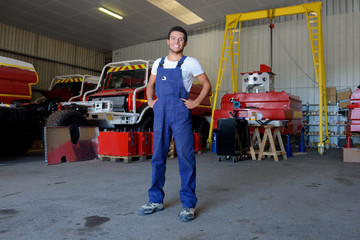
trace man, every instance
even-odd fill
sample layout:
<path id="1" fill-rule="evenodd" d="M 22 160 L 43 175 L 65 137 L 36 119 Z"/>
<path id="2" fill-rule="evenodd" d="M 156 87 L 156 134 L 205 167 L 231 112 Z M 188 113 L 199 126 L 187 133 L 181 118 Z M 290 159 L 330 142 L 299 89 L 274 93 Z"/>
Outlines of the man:
<path id="1" fill-rule="evenodd" d="M 210 83 L 199 62 L 194 58 L 183 56 L 183 50 L 187 43 L 187 32 L 181 27 L 177 26 L 170 29 L 168 36 L 167 43 L 169 47 L 169 55 L 165 58 L 157 59 L 153 65 L 147 88 L 148 104 L 154 111 L 154 123 L 153 154 L 151 162 L 152 166 L 152 184 L 148 192 L 150 201 L 139 209 L 139 215 L 145 215 L 150 214 L 164 209 L 163 203 L 164 195 L 163 187 L 165 182 L 166 161 L 170 142 L 172 135 L 174 136 L 175 144 L 178 157 L 181 181 L 180 198 L 183 208 L 179 215 L 181 221 L 187 222 L 195 219 L 195 207 L 197 202 L 197 198 L 195 193 L 196 179 L 196 165 L 194 151 L 192 129 L 192 122 L 190 110 L 198 106 L 207 95 L 211 87 Z M 189 92 L 191 88 L 194 76 L 203 85 L 203 89 L 195 100 L 188 99 Z M 154 94 L 158 98 L 154 101 Z"/>

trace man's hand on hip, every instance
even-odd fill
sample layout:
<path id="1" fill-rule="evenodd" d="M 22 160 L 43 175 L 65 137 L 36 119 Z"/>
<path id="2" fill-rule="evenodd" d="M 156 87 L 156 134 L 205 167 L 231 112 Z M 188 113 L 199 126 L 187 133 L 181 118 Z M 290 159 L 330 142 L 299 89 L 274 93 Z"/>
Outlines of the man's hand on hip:
<path id="1" fill-rule="evenodd" d="M 194 101 L 189 99 L 185 99 L 181 98 L 181 99 L 186 107 L 189 109 L 193 109 L 197 107 L 199 105 Z"/>
<path id="2" fill-rule="evenodd" d="M 147 103 L 150 108 L 154 108 L 153 107 L 155 103 L 158 99 L 154 99 L 156 100 L 148 100 Z"/>

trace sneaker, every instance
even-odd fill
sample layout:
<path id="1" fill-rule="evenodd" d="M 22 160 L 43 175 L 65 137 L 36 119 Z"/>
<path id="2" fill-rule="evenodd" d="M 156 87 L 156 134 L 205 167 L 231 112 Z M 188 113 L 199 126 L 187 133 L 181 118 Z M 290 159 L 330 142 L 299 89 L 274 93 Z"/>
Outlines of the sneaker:
<path id="1" fill-rule="evenodd" d="M 184 208 L 183 208 L 179 215 L 180 219 L 180 221 L 185 222 L 187 222 L 193 220 L 195 217 L 195 208 L 190 208 L 186 207 Z"/>
<path id="2" fill-rule="evenodd" d="M 160 211 L 164 209 L 164 207 L 162 203 L 154 203 L 150 202 L 140 208 L 138 211 L 139 214 L 142 215 L 146 215 L 154 213 L 156 211 Z"/>

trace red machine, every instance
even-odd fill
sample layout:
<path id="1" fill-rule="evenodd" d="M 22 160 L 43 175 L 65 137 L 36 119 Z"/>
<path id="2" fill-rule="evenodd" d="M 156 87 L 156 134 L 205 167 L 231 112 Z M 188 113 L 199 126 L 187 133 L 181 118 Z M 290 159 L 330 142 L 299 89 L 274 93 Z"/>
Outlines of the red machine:
<path id="1" fill-rule="evenodd" d="M 215 110 L 214 117 L 214 123 L 213 128 L 217 130 L 217 119 L 234 117 L 239 118 L 244 118 L 252 120 L 287 120 L 287 126 L 283 129 L 282 134 L 291 134 L 300 133 L 302 128 L 302 101 L 298 96 L 294 96 L 283 91 L 281 92 L 275 92 L 273 89 L 273 78 L 275 74 L 271 72 L 271 68 L 265 65 L 260 65 L 260 71 L 256 71 L 247 73 L 241 73 L 242 77 L 242 86 L 243 92 L 226 94 L 222 97 L 220 109 Z"/>
<path id="2" fill-rule="evenodd" d="M 351 132 L 360 132 L 360 90 L 359 86 L 350 97 L 350 105 L 347 105 L 348 109 L 349 109 L 348 116 L 349 123 L 348 124 L 348 131 Z"/>

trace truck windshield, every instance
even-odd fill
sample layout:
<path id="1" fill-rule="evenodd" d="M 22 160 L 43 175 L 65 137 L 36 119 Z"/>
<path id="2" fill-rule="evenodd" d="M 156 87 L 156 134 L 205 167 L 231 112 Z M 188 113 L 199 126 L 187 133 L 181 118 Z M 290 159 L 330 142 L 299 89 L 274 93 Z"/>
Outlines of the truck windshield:
<path id="1" fill-rule="evenodd" d="M 145 85 L 145 69 L 138 69 L 134 70 L 129 70 L 112 72 L 108 72 L 106 77 L 104 90 L 116 89 L 137 88 Z"/>

